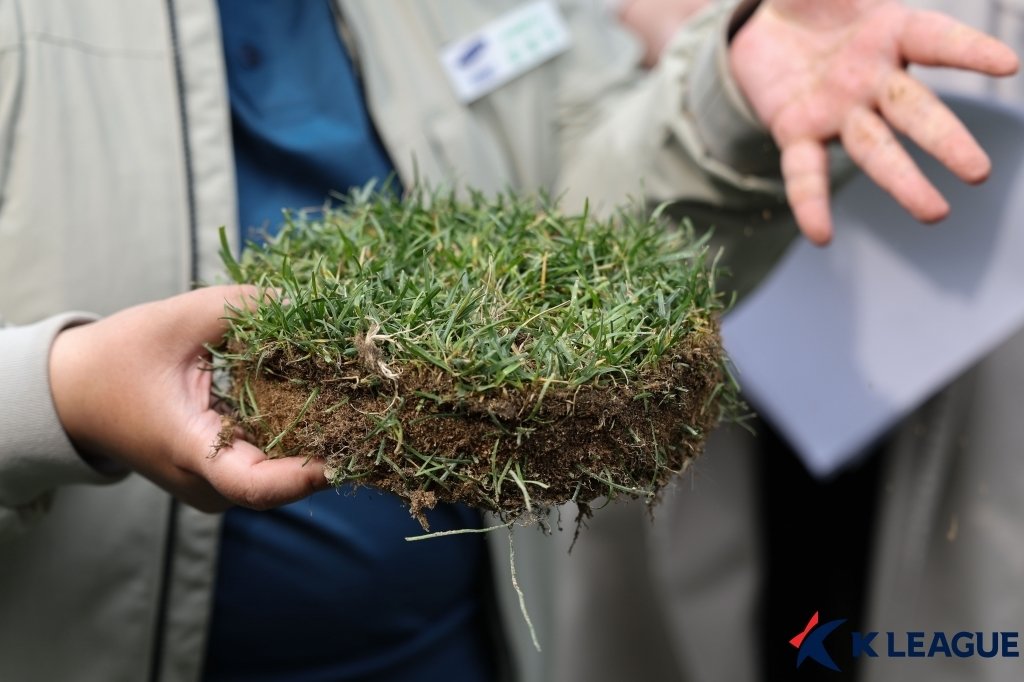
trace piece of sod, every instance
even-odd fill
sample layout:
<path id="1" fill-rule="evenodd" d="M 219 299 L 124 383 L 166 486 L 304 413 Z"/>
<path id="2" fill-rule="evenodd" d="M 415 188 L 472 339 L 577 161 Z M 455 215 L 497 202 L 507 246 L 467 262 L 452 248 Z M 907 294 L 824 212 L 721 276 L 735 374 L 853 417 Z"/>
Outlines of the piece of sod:
<path id="1" fill-rule="evenodd" d="M 724 300 L 716 291 L 704 241 L 654 215 L 645 219 L 625 210 L 609 220 L 562 214 L 548 201 L 504 195 L 492 199 L 477 193 L 462 202 L 453 196 L 415 192 L 403 198 L 366 191 L 353 193 L 339 208 L 286 214 L 280 234 L 259 245 L 251 244 L 237 262 L 225 245 L 222 254 L 232 278 L 276 291 L 252 310 L 233 310 L 228 340 L 215 359 L 233 376 L 229 396 L 238 421 L 270 456 L 323 457 L 332 484 L 356 483 L 386 489 L 405 499 L 418 519 L 438 501 L 461 502 L 495 513 L 507 521 L 572 500 L 585 510 L 594 498 L 628 496 L 653 500 L 662 486 L 701 452 L 705 437 L 723 415 L 737 405 L 736 386 L 726 370 L 716 321 Z"/>

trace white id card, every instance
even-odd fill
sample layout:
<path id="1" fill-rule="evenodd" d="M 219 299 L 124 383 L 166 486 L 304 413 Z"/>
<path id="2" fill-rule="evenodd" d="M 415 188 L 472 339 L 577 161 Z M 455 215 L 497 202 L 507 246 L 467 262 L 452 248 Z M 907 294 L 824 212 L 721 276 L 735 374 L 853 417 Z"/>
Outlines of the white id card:
<path id="1" fill-rule="evenodd" d="M 476 31 L 444 47 L 439 56 L 459 101 L 468 104 L 491 92 L 567 50 L 572 43 L 566 23 L 552 0 L 538 0 L 519 7 L 493 20 Z"/>

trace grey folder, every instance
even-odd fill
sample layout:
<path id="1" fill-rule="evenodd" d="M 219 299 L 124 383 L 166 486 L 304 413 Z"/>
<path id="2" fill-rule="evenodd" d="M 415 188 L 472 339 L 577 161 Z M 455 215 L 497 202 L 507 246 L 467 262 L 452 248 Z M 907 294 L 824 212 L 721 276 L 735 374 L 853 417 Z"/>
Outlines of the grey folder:
<path id="1" fill-rule="evenodd" d="M 991 179 L 977 187 L 966 186 L 918 149 L 911 152 L 952 206 L 951 217 L 935 226 L 923 226 L 912 219 L 886 194 L 861 175 L 853 179 L 834 198 L 835 240 L 823 250 L 802 241 L 795 244 L 768 278 L 723 321 L 723 336 L 748 401 L 785 437 L 814 475 L 826 477 L 842 468 L 904 416 L 1024 325 L 1024 112 L 986 100 L 948 96 L 947 100 L 993 159 Z"/>

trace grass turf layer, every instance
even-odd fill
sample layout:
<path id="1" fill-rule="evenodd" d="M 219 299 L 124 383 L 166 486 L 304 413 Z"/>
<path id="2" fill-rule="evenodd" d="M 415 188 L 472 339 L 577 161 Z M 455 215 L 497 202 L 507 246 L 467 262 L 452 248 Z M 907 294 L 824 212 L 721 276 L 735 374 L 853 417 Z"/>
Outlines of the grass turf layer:
<path id="1" fill-rule="evenodd" d="M 364 191 L 352 194 L 341 207 L 287 215 L 282 232 L 262 245 L 251 245 L 237 262 L 224 245 L 223 257 L 234 279 L 277 291 L 253 309 L 233 311 L 227 344 L 215 354 L 233 377 L 229 398 L 242 425 L 271 456 L 325 457 L 330 482 L 372 485 L 399 494 L 424 524 L 423 510 L 441 501 L 461 501 L 509 519 L 572 500 L 586 510 L 595 497 L 624 495 L 653 499 L 670 477 L 697 456 L 710 429 L 736 402 L 735 386 L 725 370 L 716 319 L 723 306 L 702 244 L 689 229 L 670 228 L 657 214 L 646 220 L 624 212 L 609 221 L 561 214 L 548 202 L 525 198 L 412 194 L 401 198 Z"/>

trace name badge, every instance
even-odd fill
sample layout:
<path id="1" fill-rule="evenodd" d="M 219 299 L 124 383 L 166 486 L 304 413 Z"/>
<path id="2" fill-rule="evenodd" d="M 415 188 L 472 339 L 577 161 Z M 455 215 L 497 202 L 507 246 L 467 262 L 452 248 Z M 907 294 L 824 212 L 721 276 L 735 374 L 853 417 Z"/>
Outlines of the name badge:
<path id="1" fill-rule="evenodd" d="M 459 101 L 468 104 L 491 92 L 567 50 L 572 45 L 568 28 L 559 10 L 551 0 L 538 0 L 519 7 L 497 18 L 471 34 L 443 47 L 440 58 Z"/>

